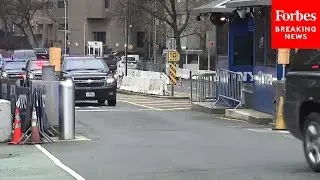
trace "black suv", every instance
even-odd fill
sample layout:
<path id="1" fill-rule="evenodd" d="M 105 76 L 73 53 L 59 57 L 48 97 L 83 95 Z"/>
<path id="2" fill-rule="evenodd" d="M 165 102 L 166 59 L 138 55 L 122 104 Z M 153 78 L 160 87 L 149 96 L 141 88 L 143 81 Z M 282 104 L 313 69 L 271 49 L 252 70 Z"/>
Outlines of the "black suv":
<path id="1" fill-rule="evenodd" d="M 305 157 L 310 167 L 316 172 L 320 172 L 320 65 L 320 49 L 304 50 L 292 50 L 290 58 L 290 63 L 286 77 L 284 101 L 284 120 L 289 131 L 297 138 L 303 141 L 303 145 Z"/>
<path id="2" fill-rule="evenodd" d="M 89 57 L 66 57 L 63 63 L 62 68 L 63 78 L 72 78 L 75 84 L 75 96 L 76 100 L 97 100 L 99 104 L 104 104 L 107 99 L 109 106 L 116 106 L 116 100 L 117 84 L 115 79 L 113 75 L 110 71 L 107 64 L 101 58 Z"/>

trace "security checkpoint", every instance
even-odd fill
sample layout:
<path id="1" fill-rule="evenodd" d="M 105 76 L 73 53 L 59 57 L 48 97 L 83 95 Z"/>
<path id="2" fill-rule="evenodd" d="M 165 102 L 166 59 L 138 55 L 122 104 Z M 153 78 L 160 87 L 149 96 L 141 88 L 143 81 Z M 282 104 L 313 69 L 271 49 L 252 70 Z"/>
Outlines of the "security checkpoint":
<path id="1" fill-rule="evenodd" d="M 30 85 L 28 86 L 21 86 L 15 82 L 15 79 L 0 78 L 1 92 L 1 98 L 0 105 L 2 120 L 4 122 L 0 128 L 0 141 L 2 142 L 9 141 L 9 144 L 29 144 L 54 143 L 54 139 L 59 138 L 59 140 L 70 140 L 75 139 L 75 117 L 74 84 L 72 79 L 61 80 L 58 76 L 60 67 L 56 68 L 55 64 L 61 64 L 61 55 L 51 56 L 50 66 L 43 66 L 42 73 L 43 73 L 42 80 L 31 80 Z"/>

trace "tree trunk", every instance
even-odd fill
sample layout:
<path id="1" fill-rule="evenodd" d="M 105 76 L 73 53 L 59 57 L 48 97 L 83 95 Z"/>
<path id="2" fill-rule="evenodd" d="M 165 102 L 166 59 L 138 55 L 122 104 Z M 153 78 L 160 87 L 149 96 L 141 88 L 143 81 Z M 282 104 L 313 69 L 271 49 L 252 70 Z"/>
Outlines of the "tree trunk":
<path id="1" fill-rule="evenodd" d="M 28 34 L 28 38 L 30 45 L 31 43 L 32 48 L 37 48 L 39 47 L 35 34 L 34 35 L 32 27 L 29 21 L 27 21 L 27 28 L 26 33 Z"/>
<path id="2" fill-rule="evenodd" d="M 175 31 L 174 36 L 176 40 L 176 48 L 178 52 L 180 55 L 181 58 L 183 54 L 182 48 L 181 45 L 181 43 L 180 35 L 177 31 L 179 30 L 173 30 Z M 183 59 L 179 59 L 181 60 L 177 63 L 179 64 L 179 68 L 182 68 L 183 66 Z"/>

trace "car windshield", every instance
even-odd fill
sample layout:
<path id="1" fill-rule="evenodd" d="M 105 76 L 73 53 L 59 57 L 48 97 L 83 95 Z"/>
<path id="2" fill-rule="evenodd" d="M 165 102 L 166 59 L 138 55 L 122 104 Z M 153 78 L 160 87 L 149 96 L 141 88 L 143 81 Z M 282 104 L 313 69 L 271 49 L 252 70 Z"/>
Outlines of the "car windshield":
<path id="1" fill-rule="evenodd" d="M 66 62 L 64 63 L 64 67 L 63 67 L 65 71 L 80 70 L 96 70 L 109 71 L 109 69 L 105 62 L 101 59 L 91 58 L 93 59 L 66 59 Z"/>
<path id="2" fill-rule="evenodd" d="M 36 60 L 37 58 L 37 57 L 34 51 L 32 50 L 22 50 L 18 51 L 14 51 L 13 55 L 15 59 L 21 59 Z"/>
<path id="3" fill-rule="evenodd" d="M 23 62 L 7 62 L 4 68 L 6 70 L 12 70 L 25 68 L 25 63 Z"/>
<path id="4" fill-rule="evenodd" d="M 42 70 L 42 67 L 45 66 L 50 65 L 49 61 L 32 61 L 30 64 L 30 68 L 28 69 L 33 70 Z"/>

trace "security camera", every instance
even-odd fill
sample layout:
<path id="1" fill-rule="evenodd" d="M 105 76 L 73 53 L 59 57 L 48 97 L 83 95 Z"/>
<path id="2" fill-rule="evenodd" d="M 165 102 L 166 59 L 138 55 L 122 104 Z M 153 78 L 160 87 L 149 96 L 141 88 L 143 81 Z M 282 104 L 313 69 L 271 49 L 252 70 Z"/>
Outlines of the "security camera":
<path id="1" fill-rule="evenodd" d="M 237 8 L 236 11 L 241 19 L 245 19 L 246 17 L 247 8 Z"/>
<path id="2" fill-rule="evenodd" d="M 226 23 L 228 19 L 227 18 L 223 13 L 212 13 L 210 17 L 210 20 L 213 25 L 222 25 Z"/>

